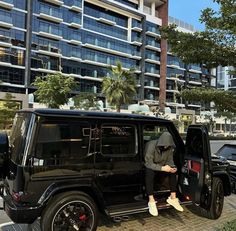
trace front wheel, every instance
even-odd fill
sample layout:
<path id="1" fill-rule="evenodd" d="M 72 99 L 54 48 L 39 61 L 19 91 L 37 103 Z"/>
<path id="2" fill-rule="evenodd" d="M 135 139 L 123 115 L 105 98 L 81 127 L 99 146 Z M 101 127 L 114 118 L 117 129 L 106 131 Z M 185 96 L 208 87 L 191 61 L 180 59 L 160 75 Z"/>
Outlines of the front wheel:
<path id="1" fill-rule="evenodd" d="M 221 215 L 223 209 L 224 199 L 224 190 L 223 183 L 221 179 L 217 177 L 214 177 L 213 179 L 212 192 L 210 204 L 210 207 L 207 209 L 201 209 L 201 215 L 208 218 L 213 219 L 218 219 Z"/>
<path id="2" fill-rule="evenodd" d="M 41 227 L 42 231 L 61 231 L 59 230 L 68 231 L 74 231 L 78 230 L 83 231 L 95 231 L 97 227 L 98 214 L 96 205 L 92 198 L 86 194 L 82 192 L 77 192 L 75 191 L 73 192 L 62 193 L 58 195 L 53 199 L 49 203 L 42 215 L 41 220 Z"/>

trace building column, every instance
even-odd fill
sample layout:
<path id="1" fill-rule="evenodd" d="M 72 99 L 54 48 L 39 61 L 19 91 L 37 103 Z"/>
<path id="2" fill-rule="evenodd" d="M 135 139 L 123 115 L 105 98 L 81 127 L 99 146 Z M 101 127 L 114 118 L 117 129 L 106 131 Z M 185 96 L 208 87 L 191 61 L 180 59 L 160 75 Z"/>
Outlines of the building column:
<path id="1" fill-rule="evenodd" d="M 28 0 L 27 3 L 27 16 L 26 31 L 27 29 L 26 36 L 26 43 L 25 60 L 25 80 L 24 84 L 25 84 L 27 99 L 29 94 L 28 89 L 30 85 L 31 73 L 31 50 L 32 32 L 32 24 L 33 6 L 33 0 Z"/>
<path id="2" fill-rule="evenodd" d="M 139 10 L 143 12 L 144 2 L 144 0 L 139 0 Z"/>
<path id="3" fill-rule="evenodd" d="M 130 16 L 128 19 L 128 41 L 131 42 L 132 40 L 131 41 L 132 37 L 132 19 Z"/>
<path id="4" fill-rule="evenodd" d="M 139 95 L 139 100 L 144 100 L 144 90 L 145 74 L 144 76 L 145 70 L 145 53 L 146 37 L 146 18 L 144 15 L 142 19 L 141 18 L 142 28 L 141 36 L 142 38 L 142 44 L 140 49 L 141 53 L 142 60 L 141 58 L 140 63 L 141 70 L 140 79 L 140 88 L 139 92 L 140 96 Z"/>
<path id="5" fill-rule="evenodd" d="M 159 100 L 159 104 L 160 110 L 164 112 L 165 108 L 166 96 L 166 83 L 167 65 L 167 41 L 163 39 L 161 39 L 161 55 L 160 60 L 161 58 L 160 71 L 160 83 Z M 159 7 L 161 8 L 158 9 L 159 15 L 159 16 L 162 20 L 162 26 L 167 26 L 168 24 L 168 0 L 166 0 L 166 3 Z"/>
<path id="6" fill-rule="evenodd" d="M 156 6 L 155 2 L 152 2 L 151 7 L 151 15 L 155 17 Z"/>

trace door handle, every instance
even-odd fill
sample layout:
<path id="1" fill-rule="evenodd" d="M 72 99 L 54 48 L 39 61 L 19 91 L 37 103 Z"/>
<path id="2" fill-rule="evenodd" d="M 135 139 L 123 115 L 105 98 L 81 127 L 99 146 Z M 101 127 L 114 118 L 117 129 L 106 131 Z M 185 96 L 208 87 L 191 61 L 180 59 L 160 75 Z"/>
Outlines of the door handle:
<path id="1" fill-rule="evenodd" d="M 108 176 L 106 177 L 114 175 L 114 173 L 109 171 L 103 171 L 101 173 L 97 173 L 99 174 L 97 175 L 101 177 L 102 176 Z"/>

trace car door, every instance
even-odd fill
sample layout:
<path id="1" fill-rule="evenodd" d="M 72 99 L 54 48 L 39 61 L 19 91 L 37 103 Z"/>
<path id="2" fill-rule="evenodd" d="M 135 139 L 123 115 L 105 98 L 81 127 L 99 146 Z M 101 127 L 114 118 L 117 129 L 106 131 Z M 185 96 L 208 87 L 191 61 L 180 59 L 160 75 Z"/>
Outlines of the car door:
<path id="1" fill-rule="evenodd" d="M 98 125 L 96 134 L 98 134 L 95 160 L 95 180 L 98 187 L 102 193 L 106 206 L 130 203 L 135 202 L 135 197 L 141 193 L 142 187 L 142 177 L 140 176 L 142 168 L 142 163 L 141 165 L 138 143 L 138 125 L 122 122 L 104 123 Z"/>
<path id="2" fill-rule="evenodd" d="M 181 170 L 180 179 L 180 187 L 183 195 L 188 199 L 192 201 L 197 204 L 203 204 L 204 197 L 206 193 L 210 191 L 211 183 L 211 176 L 210 172 L 211 168 L 211 160 L 210 147 L 208 133 L 206 126 L 194 125 L 190 125 L 187 131 L 187 134 L 185 146 L 185 151 L 183 161 L 183 165 Z"/>
<path id="3" fill-rule="evenodd" d="M 7 164 L 8 144 L 8 138 L 6 133 L 0 133 L 0 182 L 3 178 L 4 180 L 4 178 L 6 174 Z"/>

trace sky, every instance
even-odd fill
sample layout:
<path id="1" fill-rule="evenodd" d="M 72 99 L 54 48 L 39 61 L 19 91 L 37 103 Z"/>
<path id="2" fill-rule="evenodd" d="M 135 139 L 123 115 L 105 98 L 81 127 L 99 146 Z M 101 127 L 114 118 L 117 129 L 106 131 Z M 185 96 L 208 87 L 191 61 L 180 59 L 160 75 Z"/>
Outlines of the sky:
<path id="1" fill-rule="evenodd" d="M 215 3 L 213 3 L 213 0 L 169 0 L 169 16 L 171 16 L 179 19 L 192 25 L 198 30 L 202 30 L 204 29 L 204 25 L 199 22 L 199 19 L 201 14 L 201 10 L 206 8 L 209 7 L 215 9 L 219 6 Z"/>

